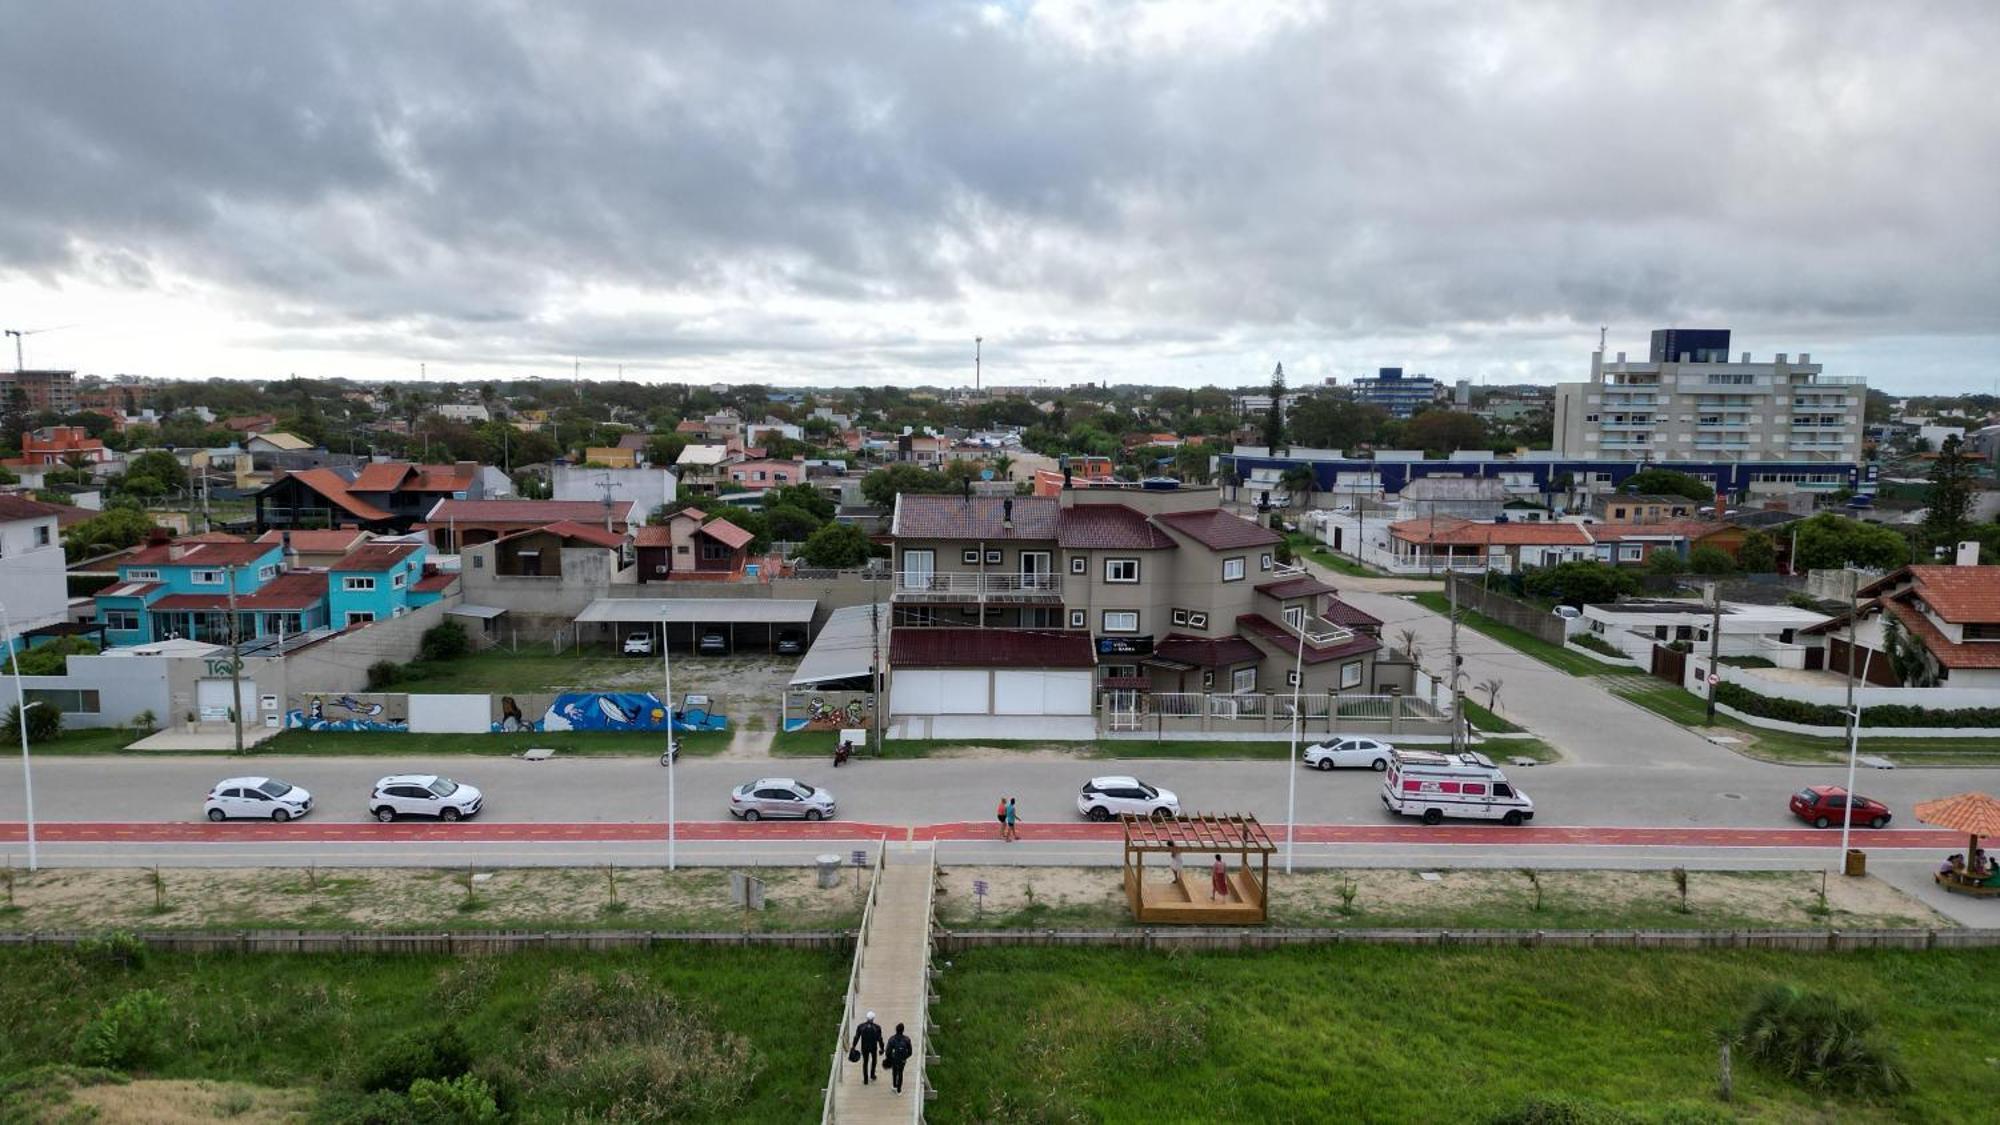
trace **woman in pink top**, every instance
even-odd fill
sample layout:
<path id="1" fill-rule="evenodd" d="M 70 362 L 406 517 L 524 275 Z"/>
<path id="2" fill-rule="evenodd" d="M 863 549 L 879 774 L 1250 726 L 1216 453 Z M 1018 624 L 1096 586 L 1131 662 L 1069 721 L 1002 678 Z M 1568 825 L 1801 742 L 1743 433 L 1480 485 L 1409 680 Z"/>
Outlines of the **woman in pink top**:
<path id="1" fill-rule="evenodd" d="M 1221 856 L 1216 854 L 1212 868 L 1212 881 L 1211 900 L 1227 899 L 1229 895 L 1229 887 L 1227 877 L 1226 867 Z"/>

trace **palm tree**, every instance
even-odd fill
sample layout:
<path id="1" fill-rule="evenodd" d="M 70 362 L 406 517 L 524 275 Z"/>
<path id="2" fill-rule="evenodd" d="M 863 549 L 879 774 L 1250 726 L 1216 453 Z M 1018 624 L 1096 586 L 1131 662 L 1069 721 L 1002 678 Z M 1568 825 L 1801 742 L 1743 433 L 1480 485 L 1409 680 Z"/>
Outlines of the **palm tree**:
<path id="1" fill-rule="evenodd" d="M 1411 628 L 1405 628 L 1399 631 L 1398 637 L 1403 651 L 1413 664 L 1420 664 L 1423 653 L 1416 629 Z"/>
<path id="2" fill-rule="evenodd" d="M 1497 695 L 1503 685 L 1503 681 L 1496 678 L 1490 678 L 1475 686 L 1475 690 L 1486 694 L 1488 698 L 1487 707 L 1489 711 L 1495 710 L 1497 706 Z"/>
<path id="3" fill-rule="evenodd" d="M 1296 506 L 1301 494 L 1309 498 L 1316 488 L 1316 480 L 1311 468 L 1303 465 L 1297 465 L 1285 470 L 1281 475 L 1280 482 L 1285 488 L 1288 495 L 1288 506 Z"/>

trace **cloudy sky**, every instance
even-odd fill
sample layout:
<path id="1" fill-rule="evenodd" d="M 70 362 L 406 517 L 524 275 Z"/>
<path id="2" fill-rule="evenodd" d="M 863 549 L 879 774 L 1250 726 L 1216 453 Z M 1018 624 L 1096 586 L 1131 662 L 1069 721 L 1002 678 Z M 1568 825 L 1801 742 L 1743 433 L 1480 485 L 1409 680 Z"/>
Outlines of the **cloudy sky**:
<path id="1" fill-rule="evenodd" d="M 2000 5 L 1989 3 L 1272 3 L 862 3 L 133 3 L 0 1 L 0 328 L 68 327 L 26 338 L 28 364 L 159 375 L 525 376 L 566 373 L 574 356 L 595 376 L 827 384 L 968 381 L 979 334 L 991 382 L 1255 382 L 1281 359 L 1297 381 L 1393 366 L 1490 381 L 1578 378 L 1604 324 L 1614 349 L 1643 353 L 1653 326 L 1732 326 L 1739 350 L 1799 352 L 1893 390 L 1993 389 L 2000 366 L 2000 106 L 1990 74 L 2000 50 Z"/>

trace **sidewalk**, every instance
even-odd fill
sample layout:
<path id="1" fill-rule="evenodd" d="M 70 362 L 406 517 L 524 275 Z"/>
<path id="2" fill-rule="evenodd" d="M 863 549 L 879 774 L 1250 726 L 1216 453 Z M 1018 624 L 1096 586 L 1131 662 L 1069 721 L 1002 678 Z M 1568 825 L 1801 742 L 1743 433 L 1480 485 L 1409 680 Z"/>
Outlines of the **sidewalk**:
<path id="1" fill-rule="evenodd" d="M 913 1041 L 913 1055 L 906 1066 L 902 1093 L 894 1091 L 887 1068 L 879 1067 L 876 1082 L 863 1085 L 863 1064 L 850 1062 L 843 1067 L 841 1084 L 834 1093 L 834 1122 L 911 1122 L 919 1120 L 923 1098 L 926 1044 L 918 1038 L 919 1012 L 925 1002 L 930 920 L 927 914 L 931 868 L 928 851 L 892 849 L 886 858 L 867 945 L 863 954 L 853 1007 L 857 1024 L 865 1012 L 874 1010 L 886 1040 L 902 1022 Z M 842 1032 L 851 1042 L 852 1026 Z"/>

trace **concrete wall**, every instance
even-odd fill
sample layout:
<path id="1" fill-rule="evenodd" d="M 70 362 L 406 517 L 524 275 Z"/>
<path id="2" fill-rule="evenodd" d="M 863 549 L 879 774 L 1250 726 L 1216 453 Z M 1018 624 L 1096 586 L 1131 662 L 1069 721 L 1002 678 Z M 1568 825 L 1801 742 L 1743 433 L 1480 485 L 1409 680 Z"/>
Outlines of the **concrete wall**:
<path id="1" fill-rule="evenodd" d="M 635 526 L 646 523 L 655 508 L 677 499 L 677 477 L 671 470 L 660 468 L 605 469 L 556 466 L 552 476 L 552 499 L 598 501 L 604 500 L 606 479 L 610 482 L 610 496 L 615 501 L 634 501 L 632 522 Z"/>
<path id="2" fill-rule="evenodd" d="M 1940 687 L 1932 688 L 1888 687 L 1857 685 L 1854 694 L 1856 703 L 1862 707 L 1894 705 L 1920 707 L 1935 710 L 2000 707 L 2000 687 Z M 1844 682 L 1831 679 L 1824 682 L 1805 683 L 1769 676 L 1761 669 L 1719 665 L 1722 680 L 1769 697 L 1842 707 L 1847 705 L 1847 690 Z M 1685 685 L 1690 691 L 1704 692 L 1708 671 L 1705 650 L 1698 655 L 1691 654 L 1686 666 Z"/>
<path id="3" fill-rule="evenodd" d="M 1454 574 L 1448 577 L 1449 582 L 1456 587 L 1459 604 L 1500 622 L 1529 633 L 1551 644 L 1564 645 L 1566 638 L 1566 627 L 1563 619 L 1538 606 L 1492 591 L 1483 591 L 1478 579 Z"/>
<path id="4" fill-rule="evenodd" d="M 64 727 L 89 728 L 129 726 L 139 713 L 151 710 L 157 723 L 170 726 L 176 718 L 171 705 L 169 667 L 177 657 L 70 656 L 67 675 L 22 676 L 22 686 L 31 692 L 37 689 L 66 690 L 93 690 L 99 692 L 99 711 L 95 714 L 63 713 Z M 13 677 L 0 677 L 0 713 L 19 702 Z"/>
<path id="5" fill-rule="evenodd" d="M 9 623 L 16 632 L 66 620 L 68 608 L 65 556 L 58 537 L 54 533 L 55 517 L 17 521 L 0 526 L 0 591 L 9 614 Z M 50 545 L 40 546 L 35 543 L 35 527 L 46 526 L 50 533 Z"/>
<path id="6" fill-rule="evenodd" d="M 368 667 L 382 660 L 405 662 L 417 654 L 422 633 L 445 619 L 446 602 L 440 601 L 412 611 L 401 617 L 373 623 L 354 632 L 342 634 L 290 654 L 285 660 L 283 672 L 276 689 L 281 699 L 287 698 L 287 689 L 294 685 L 300 690 L 320 692 L 351 692 L 366 689 Z"/>

